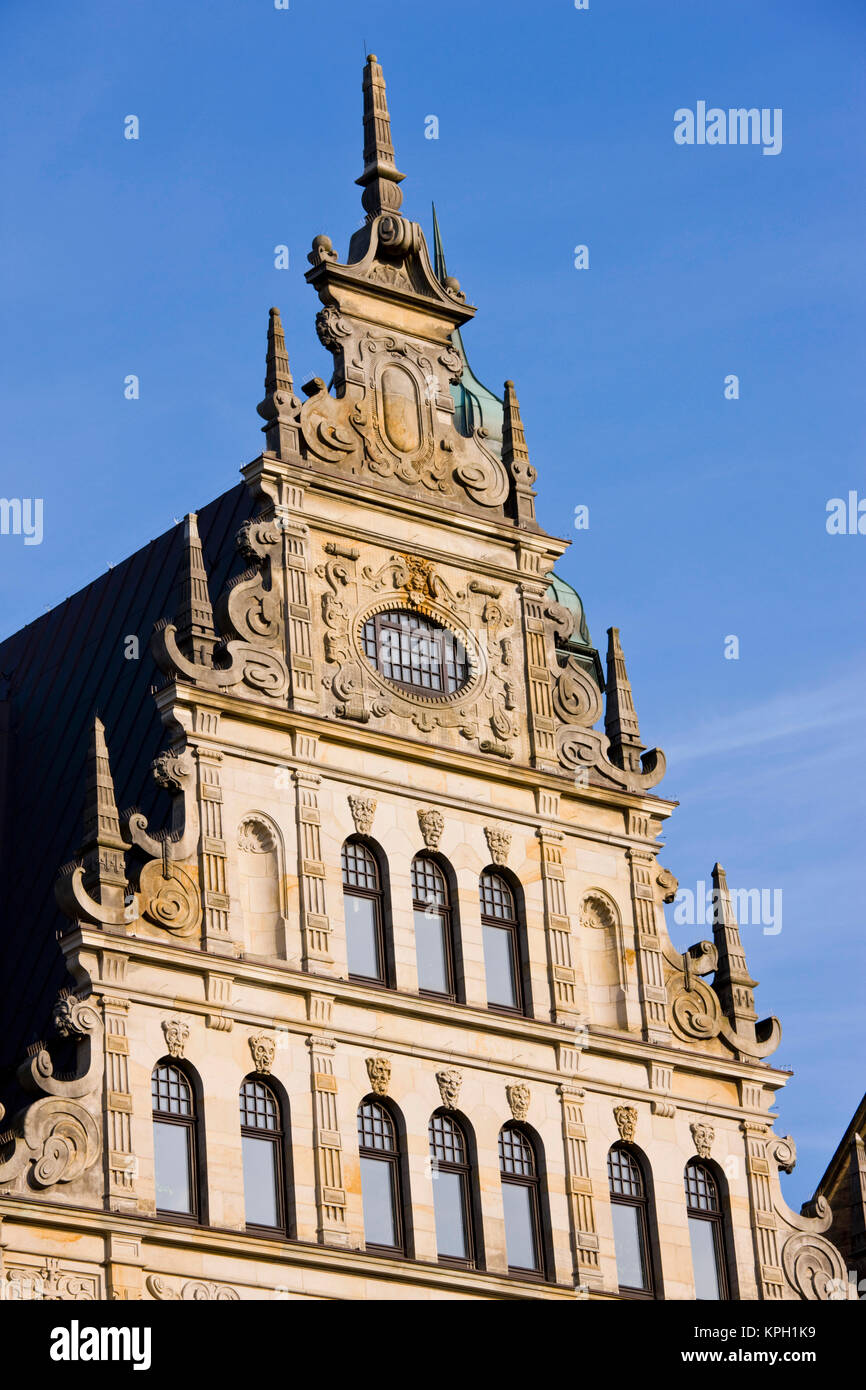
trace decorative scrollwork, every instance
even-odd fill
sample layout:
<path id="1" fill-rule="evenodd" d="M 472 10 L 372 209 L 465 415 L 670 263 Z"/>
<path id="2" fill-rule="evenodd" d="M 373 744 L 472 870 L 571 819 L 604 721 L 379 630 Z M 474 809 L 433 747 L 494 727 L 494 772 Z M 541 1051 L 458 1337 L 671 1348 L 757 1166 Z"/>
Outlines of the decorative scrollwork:
<path id="1" fill-rule="evenodd" d="M 561 673 L 554 689 L 553 702 L 556 715 L 566 724 L 577 724 L 590 727 L 600 718 L 602 711 L 602 697 L 597 685 L 574 657 L 570 657 Z"/>
<path id="2" fill-rule="evenodd" d="M 196 881 L 187 870 L 174 863 L 152 860 L 145 865 L 141 872 L 139 889 L 142 904 L 141 913 L 149 921 L 179 937 L 187 937 L 195 933 L 201 922 L 201 905 Z"/>
<path id="3" fill-rule="evenodd" d="M 700 980 L 693 980 L 689 989 L 682 987 L 676 991 L 671 999 L 669 1012 L 672 1028 L 682 1038 L 687 1040 L 696 1039 L 706 1040 L 718 1036 L 722 1020 L 720 1001 L 714 991 Z"/>
<path id="4" fill-rule="evenodd" d="M 782 1264 L 785 1274 L 791 1285 L 803 1299 L 811 1301 L 826 1301 L 835 1295 L 835 1291 L 840 1285 L 845 1288 L 846 1274 L 845 1262 L 837 1249 L 819 1234 L 799 1233 L 789 1237 L 782 1250 Z"/>
<path id="5" fill-rule="evenodd" d="M 24 1137 L 31 1149 L 39 1151 L 32 1170 L 32 1179 L 39 1187 L 49 1187 L 59 1182 L 68 1183 L 74 1181 L 94 1162 L 100 1147 L 99 1127 L 93 1116 L 80 1105 L 67 1099 L 53 1097 L 35 1103 L 26 1114 L 24 1122 Z"/>

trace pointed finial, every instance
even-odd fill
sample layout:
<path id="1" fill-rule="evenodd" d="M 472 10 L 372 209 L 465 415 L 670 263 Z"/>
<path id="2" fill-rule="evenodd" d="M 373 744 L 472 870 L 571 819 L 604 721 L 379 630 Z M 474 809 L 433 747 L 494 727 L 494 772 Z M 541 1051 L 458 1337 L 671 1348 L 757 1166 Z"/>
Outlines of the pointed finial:
<path id="1" fill-rule="evenodd" d="M 363 83 L 364 111 L 364 171 L 355 182 L 363 188 L 362 203 L 369 221 L 384 212 L 396 212 L 402 204 L 402 193 L 398 186 L 405 176 L 396 169 L 384 78 L 375 54 L 368 54 L 364 70 Z"/>
<path id="2" fill-rule="evenodd" d="M 519 404 L 513 381 L 507 380 L 504 385 L 503 431 L 502 460 L 509 472 L 514 484 L 514 494 L 518 524 L 535 524 L 534 492 L 532 486 L 537 476 L 535 468 L 530 464 L 520 412 Z"/>
<path id="3" fill-rule="evenodd" d="M 618 629 L 612 626 L 608 631 L 605 728 L 610 744 L 610 755 L 615 764 L 625 770 L 641 772 L 641 757 L 644 747 L 640 740 L 640 731 Z"/>
<path id="4" fill-rule="evenodd" d="M 719 998 L 724 1012 L 730 1020 L 736 1032 L 748 1037 L 754 1036 L 754 1026 L 757 1019 L 753 992 L 757 982 L 750 977 L 724 870 L 717 862 L 712 869 L 713 897 L 713 934 L 718 953 L 718 966 L 713 981 L 713 987 Z"/>
<path id="5" fill-rule="evenodd" d="M 441 234 L 436 211 L 435 202 L 431 203 L 432 211 L 434 258 L 434 271 L 438 280 L 444 284 L 447 277 L 447 271 Z"/>
<path id="6" fill-rule="evenodd" d="M 89 743 L 84 815 L 84 835 L 81 848 L 86 884 L 104 906 L 123 908 L 126 884 L 125 861 L 125 845 L 122 839 L 103 721 L 95 714 Z"/>
<path id="7" fill-rule="evenodd" d="M 286 460 L 292 453 L 297 454 L 299 446 L 299 431 L 293 416 L 301 404 L 295 396 L 279 309 L 273 306 L 269 312 L 264 399 L 257 406 L 257 413 L 267 422 L 263 428 L 266 438 L 266 450 Z"/>
<path id="8" fill-rule="evenodd" d="M 291 375 L 279 308 L 273 306 L 269 311 L 268 333 L 266 363 L 265 389 L 266 397 L 280 391 L 285 392 L 290 396 L 293 392 L 293 380 Z"/>
<path id="9" fill-rule="evenodd" d="M 218 640 L 215 628 L 206 572 L 197 524 L 197 514 L 191 513 L 185 517 L 182 555 L 180 559 L 178 575 L 180 602 L 175 621 L 178 642 L 183 652 L 198 664 L 211 666 L 212 654 Z"/>

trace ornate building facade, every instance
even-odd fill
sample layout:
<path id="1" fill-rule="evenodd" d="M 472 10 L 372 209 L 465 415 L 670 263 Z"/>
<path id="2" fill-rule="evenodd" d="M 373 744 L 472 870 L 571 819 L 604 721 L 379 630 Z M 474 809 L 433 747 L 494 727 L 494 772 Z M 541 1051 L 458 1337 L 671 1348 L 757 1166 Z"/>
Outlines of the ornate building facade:
<path id="1" fill-rule="evenodd" d="M 342 262 L 327 235 L 314 238 L 306 278 L 320 298 L 317 335 L 334 357 L 333 379 L 294 386 L 278 311 L 270 310 L 262 454 L 242 470 L 243 483 L 0 647 L 4 724 L 5 1131 L 0 1152 L 0 1277 L 5 1297 L 163 1299 L 813 1299 L 845 1274 L 823 1197 L 801 1216 L 783 1203 L 778 1170 L 794 1164 L 793 1142 L 773 1134 L 773 1095 L 789 1078 L 769 1062 L 781 1035 L 776 1019 L 761 1020 L 722 868 L 716 864 L 713 940 L 675 949 L 664 921 L 677 879 L 658 864 L 659 834 L 675 805 L 658 794 L 665 757 L 643 747 L 618 630 L 609 628 L 604 670 L 575 590 L 553 572 L 568 547 L 536 522 L 534 479 L 513 383 L 499 400 L 470 373 L 460 333 L 475 311 L 418 224 L 404 216 L 381 69 L 372 55 L 364 70 L 363 222 Z M 130 660 L 129 638 L 153 629 L 151 649 Z"/>

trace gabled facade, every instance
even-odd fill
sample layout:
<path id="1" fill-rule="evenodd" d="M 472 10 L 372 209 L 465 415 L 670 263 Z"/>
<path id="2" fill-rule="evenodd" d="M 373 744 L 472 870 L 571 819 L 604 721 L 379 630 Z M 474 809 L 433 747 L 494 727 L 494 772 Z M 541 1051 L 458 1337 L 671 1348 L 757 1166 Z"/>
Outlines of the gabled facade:
<path id="1" fill-rule="evenodd" d="M 783 1204 L 777 1170 L 794 1162 L 792 1141 L 774 1136 L 770 1108 L 787 1075 L 769 1064 L 781 1033 L 775 1018 L 761 1021 L 722 867 L 716 865 L 714 940 L 675 950 L 663 917 L 677 880 L 657 863 L 662 826 L 675 807 L 657 793 L 665 757 L 642 743 L 618 629 L 609 628 L 604 672 L 576 591 L 554 572 L 568 545 L 539 527 L 530 459 L 513 382 L 498 399 L 471 374 L 459 331 L 476 313 L 419 224 L 404 217 L 381 68 L 372 55 L 364 70 L 364 221 L 342 262 L 327 235 L 314 238 L 306 277 L 321 301 L 316 332 L 334 357 L 333 380 L 294 385 L 278 310 L 269 316 L 262 453 L 242 470 L 244 482 L 74 601 L 0 647 L 7 689 L 5 1010 L 19 1021 L 6 1033 L 25 1060 L 6 1074 L 7 1129 L 0 1157 L 1 1276 L 8 1286 L 59 1298 L 823 1298 L 845 1268 L 826 1231 L 827 1203 L 800 1217 Z M 58 851 L 54 860 L 11 872 L 42 822 Z M 125 664 L 119 637 L 156 618 L 151 655 Z M 57 643 L 72 623 L 91 658 L 58 673 Z M 28 752 L 55 737 L 56 758 L 28 768 Z M 73 781 L 84 799 L 83 828 L 70 829 Z M 53 907 L 45 886 L 66 858 Z M 54 1041 L 35 1043 L 49 1016 L 52 995 Z"/>

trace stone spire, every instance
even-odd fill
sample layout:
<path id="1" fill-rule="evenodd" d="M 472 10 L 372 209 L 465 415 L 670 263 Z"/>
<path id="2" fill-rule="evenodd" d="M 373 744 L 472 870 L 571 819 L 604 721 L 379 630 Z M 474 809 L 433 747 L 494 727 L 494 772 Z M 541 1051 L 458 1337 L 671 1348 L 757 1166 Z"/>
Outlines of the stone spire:
<path id="1" fill-rule="evenodd" d="M 605 731 L 610 742 L 610 757 L 615 764 L 626 771 L 641 772 L 641 757 L 644 747 L 640 740 L 640 732 L 618 629 L 612 626 L 608 631 L 607 666 L 605 718 Z"/>
<path id="2" fill-rule="evenodd" d="M 81 850 L 87 888 L 104 907 L 123 909 L 126 886 L 125 859 L 125 843 L 122 839 L 103 722 L 95 715 L 88 754 L 84 817 L 84 833 Z"/>
<path id="3" fill-rule="evenodd" d="M 447 269 L 440 229 L 436 212 L 435 203 L 432 203 L 433 242 L 434 258 L 434 271 L 438 280 L 444 285 L 447 277 Z"/>
<path id="4" fill-rule="evenodd" d="M 206 573 L 195 513 L 190 513 L 185 518 L 182 556 L 179 567 L 180 604 L 176 617 L 177 638 L 182 650 L 197 664 L 211 665 L 213 650 L 218 641 L 215 629 Z"/>
<path id="5" fill-rule="evenodd" d="M 279 309 L 273 306 L 269 312 L 265 385 L 265 398 L 257 405 L 257 412 L 267 422 L 263 428 L 266 438 L 266 450 L 283 460 L 299 450 L 299 435 L 296 418 L 300 403 L 295 396 Z"/>
<path id="6" fill-rule="evenodd" d="M 503 434 L 502 460 L 509 472 L 514 484 L 517 520 L 519 525 L 535 524 L 534 492 L 531 487 L 537 476 L 536 470 L 530 463 L 518 402 L 513 381 L 507 380 L 504 385 Z"/>
<path id="7" fill-rule="evenodd" d="M 369 54 L 365 66 L 363 80 L 364 112 L 364 171 L 356 181 L 363 188 L 362 203 L 369 221 L 384 212 L 395 212 L 402 206 L 402 193 L 398 186 L 405 176 L 396 169 L 384 78 L 375 54 Z"/>
<path id="8" fill-rule="evenodd" d="M 712 985 L 719 998 L 723 1010 L 736 1032 L 746 1038 L 754 1036 L 757 1017 L 754 1005 L 754 989 L 757 983 L 749 974 L 738 926 L 731 902 L 724 869 L 716 862 L 712 872 L 713 894 L 713 935 L 718 954 L 718 964 Z"/>

